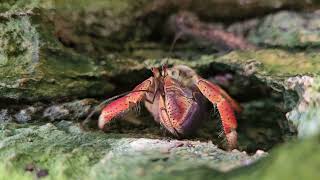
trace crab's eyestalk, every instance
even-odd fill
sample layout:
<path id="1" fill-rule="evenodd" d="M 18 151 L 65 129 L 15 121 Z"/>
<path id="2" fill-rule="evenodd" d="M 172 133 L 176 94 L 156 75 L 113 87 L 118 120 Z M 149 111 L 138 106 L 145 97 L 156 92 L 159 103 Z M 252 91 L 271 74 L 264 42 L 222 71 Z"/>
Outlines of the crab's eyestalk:
<path id="1" fill-rule="evenodd" d="M 166 64 L 165 63 L 162 67 L 162 76 L 164 76 L 164 77 L 168 75 L 167 69 L 168 71 L 168 65 Z"/>

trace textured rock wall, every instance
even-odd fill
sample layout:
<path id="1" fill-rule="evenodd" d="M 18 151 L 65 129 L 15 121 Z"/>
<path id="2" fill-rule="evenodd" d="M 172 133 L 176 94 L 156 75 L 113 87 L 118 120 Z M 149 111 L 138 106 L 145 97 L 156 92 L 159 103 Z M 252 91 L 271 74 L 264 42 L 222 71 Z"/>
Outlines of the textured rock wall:
<path id="1" fill-rule="evenodd" d="M 223 179 L 309 179 L 318 177 L 319 147 L 319 82 L 320 70 L 318 13 L 311 11 L 319 7 L 318 1 L 294 1 L 284 0 L 264 1 L 214 0 L 200 1 L 184 0 L 122 1 L 46 0 L 9 0 L 0 4 L 0 179 L 36 179 L 44 177 L 51 179 L 156 179 L 178 178 L 183 179 L 206 179 L 210 178 Z M 241 103 L 244 109 L 239 118 L 239 149 L 249 153 L 237 151 L 227 152 L 217 147 L 220 143 L 218 125 L 216 117 L 206 124 L 210 128 L 198 131 L 199 137 L 193 137 L 188 140 L 176 140 L 164 135 L 159 126 L 152 122 L 151 118 L 143 113 L 139 116 L 129 116 L 111 126 L 111 130 L 107 134 L 96 129 L 85 130 L 78 122 L 83 120 L 98 102 L 92 99 L 81 99 L 89 97 L 104 98 L 126 91 L 150 75 L 148 68 L 162 65 L 163 63 L 188 65 L 210 80 L 219 84 Z M 210 43 L 198 44 L 194 43 L 195 38 L 183 39 L 169 52 L 171 40 L 167 42 L 172 37 L 165 32 L 168 28 L 168 17 L 180 10 L 190 10 L 204 22 L 209 24 L 205 27 L 215 26 L 244 37 L 259 47 L 256 51 L 215 52 Z M 283 11 L 275 12 L 281 9 L 300 10 L 304 12 Z M 301 139 L 294 140 L 296 132 Z M 269 154 L 259 149 L 270 150 Z"/>

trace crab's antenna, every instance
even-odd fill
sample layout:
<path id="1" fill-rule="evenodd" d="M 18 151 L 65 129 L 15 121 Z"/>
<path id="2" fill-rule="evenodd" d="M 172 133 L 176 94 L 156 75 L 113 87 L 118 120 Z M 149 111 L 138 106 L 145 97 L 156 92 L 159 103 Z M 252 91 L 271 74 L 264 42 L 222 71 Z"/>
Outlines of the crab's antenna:
<path id="1" fill-rule="evenodd" d="M 184 33 L 180 32 L 175 35 L 173 40 L 170 46 L 169 52 L 167 58 L 165 59 L 166 61 L 162 66 L 162 71 L 164 74 L 165 76 L 166 72 L 167 68 L 168 68 L 169 62 L 169 58 L 172 54 L 174 47 L 177 41 L 183 34 Z"/>
<path id="2" fill-rule="evenodd" d="M 109 103 L 109 102 L 124 96 L 129 94 L 131 93 L 144 91 L 149 92 L 148 90 L 134 90 L 136 91 L 131 91 L 125 92 L 121 94 L 117 95 L 107 99 L 99 104 L 99 105 L 95 107 L 82 123 L 83 124 L 85 124 L 89 122 L 91 117 L 98 111 L 100 111 L 105 104 Z"/>
<path id="3" fill-rule="evenodd" d="M 172 42 L 170 47 L 169 54 L 172 54 L 172 52 L 177 41 L 183 34 L 184 33 L 179 32 L 181 33 L 176 34 L 173 41 Z"/>

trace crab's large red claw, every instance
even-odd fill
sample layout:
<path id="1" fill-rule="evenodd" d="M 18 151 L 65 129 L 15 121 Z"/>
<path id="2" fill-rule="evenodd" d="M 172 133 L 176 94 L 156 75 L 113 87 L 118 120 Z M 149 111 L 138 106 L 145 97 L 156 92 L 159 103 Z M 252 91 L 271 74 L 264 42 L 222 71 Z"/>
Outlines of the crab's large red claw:
<path id="1" fill-rule="evenodd" d="M 152 90 L 152 87 L 154 83 L 153 77 L 150 77 L 134 88 L 131 93 L 127 94 L 127 95 L 117 99 L 109 104 L 103 109 L 99 118 L 98 124 L 100 129 L 103 129 L 106 124 L 119 115 L 130 109 L 132 107 L 136 105 L 142 100 L 143 100 L 146 94 Z"/>
<path id="2" fill-rule="evenodd" d="M 224 133 L 225 133 L 227 139 L 228 145 L 228 149 L 231 150 L 236 148 L 237 146 L 237 134 L 236 130 L 237 126 L 237 121 L 235 116 L 234 111 L 240 112 L 241 108 L 236 101 L 231 98 L 225 91 L 218 86 L 198 76 L 195 77 L 196 84 L 199 89 L 204 96 L 211 102 L 214 104 L 216 104 L 221 118 Z"/>
<path id="3" fill-rule="evenodd" d="M 113 118 L 122 112 L 123 112 L 128 109 L 129 109 L 129 103 L 127 102 L 127 98 L 128 97 L 124 96 L 112 102 L 105 107 L 102 111 L 99 118 L 98 123 L 100 129 L 103 129 L 105 125 L 106 124 L 110 122 Z"/>

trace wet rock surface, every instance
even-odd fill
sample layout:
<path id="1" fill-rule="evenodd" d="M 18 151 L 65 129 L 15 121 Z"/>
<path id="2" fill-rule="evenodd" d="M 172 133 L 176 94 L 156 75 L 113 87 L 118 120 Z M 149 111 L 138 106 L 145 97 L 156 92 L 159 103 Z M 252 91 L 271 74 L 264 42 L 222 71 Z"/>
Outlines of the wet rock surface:
<path id="1" fill-rule="evenodd" d="M 212 178 L 219 179 L 317 179 L 319 156 L 319 95 L 320 57 L 317 49 L 319 45 L 318 22 L 318 13 L 310 10 L 317 8 L 318 3 L 314 1 L 247 1 L 187 1 L 181 6 L 180 1 L 105 1 L 99 0 L 94 3 L 83 1 L 10 1 L 0 4 L 0 179 L 38 179 L 42 178 L 55 179 L 204 179 Z M 226 89 L 243 106 L 243 112 L 238 116 L 239 150 L 228 152 L 220 148 L 223 143 L 218 115 L 212 112 L 205 123 L 193 137 L 178 140 L 166 134 L 143 109 L 140 114 L 133 113 L 118 119 L 109 126 L 106 132 L 98 131 L 96 121 L 97 117 L 93 117 L 89 129 L 80 124 L 99 102 L 114 95 L 131 90 L 136 85 L 151 75 L 149 68 L 165 64 L 172 65 L 183 64 L 192 67 L 202 76 Z M 258 46 L 256 50 L 218 52 L 211 44 L 199 39 L 199 43 L 192 42 L 198 37 L 194 36 L 187 40 L 181 37 L 170 52 L 173 35 L 162 32 L 170 28 L 167 23 L 170 16 L 176 14 L 181 10 L 191 10 L 199 19 L 202 27 L 216 27 L 244 38 Z M 304 10 L 309 12 L 276 11 L 281 9 Z"/>
<path id="2" fill-rule="evenodd" d="M 46 170 L 46 175 L 53 179 L 63 179 L 78 178 L 82 179 L 91 178 L 103 178 L 107 177 L 113 179 L 124 178 L 129 176 L 133 178 L 139 178 L 140 176 L 163 173 L 164 168 L 171 171 L 174 171 L 197 167 L 207 166 L 214 169 L 226 171 L 244 165 L 248 165 L 267 155 L 264 153 L 257 153 L 256 155 L 250 156 L 243 152 L 236 151 L 228 152 L 222 150 L 218 148 L 210 142 L 204 142 L 185 140 L 152 139 L 148 138 L 134 138 L 126 137 L 122 134 L 83 131 L 78 125 L 71 122 L 63 121 L 56 124 L 30 125 L 2 124 L 0 135 L 1 142 L 0 151 L 0 157 L 4 160 L 0 171 L 4 172 L 7 167 L 15 167 L 12 173 L 23 173 L 20 175 L 25 175 L 25 179 L 32 179 L 33 173 L 35 167 Z M 5 179 L 5 175 L 1 173 L 0 177 Z M 33 168 L 29 168 L 32 163 Z"/>

